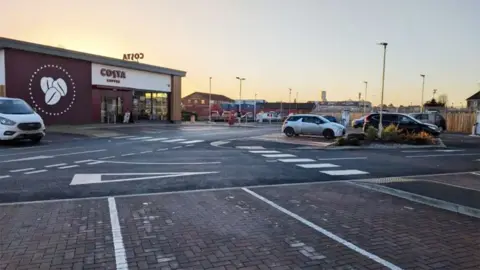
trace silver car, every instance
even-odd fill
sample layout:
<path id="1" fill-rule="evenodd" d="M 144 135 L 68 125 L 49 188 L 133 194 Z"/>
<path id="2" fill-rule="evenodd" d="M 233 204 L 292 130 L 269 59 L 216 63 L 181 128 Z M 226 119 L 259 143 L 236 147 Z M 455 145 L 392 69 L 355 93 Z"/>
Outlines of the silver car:
<path id="1" fill-rule="evenodd" d="M 344 126 L 340 124 L 332 122 L 321 116 L 312 114 L 296 114 L 288 117 L 285 121 L 282 126 L 282 131 L 285 135 L 289 137 L 301 135 L 321 135 L 328 139 L 332 139 L 336 137 L 340 137 L 345 135 L 346 131 Z"/>

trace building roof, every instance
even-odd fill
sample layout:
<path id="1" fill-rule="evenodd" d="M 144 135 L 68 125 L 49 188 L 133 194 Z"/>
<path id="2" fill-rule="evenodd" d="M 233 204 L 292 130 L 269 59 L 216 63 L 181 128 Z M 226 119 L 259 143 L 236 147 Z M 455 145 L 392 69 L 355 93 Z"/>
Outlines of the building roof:
<path id="1" fill-rule="evenodd" d="M 227 97 L 223 95 L 211 93 L 211 99 L 217 101 L 224 101 L 233 102 L 233 99 Z M 197 95 L 204 98 L 205 99 L 209 99 L 210 93 L 200 92 L 195 92 L 193 93 L 188 95 L 182 98 L 182 99 L 186 99 L 190 98 L 194 95 Z"/>
<path id="2" fill-rule="evenodd" d="M 480 91 L 479 91 L 470 97 L 465 100 L 480 100 Z"/>
<path id="3" fill-rule="evenodd" d="M 138 70 L 184 77 L 187 73 L 184 71 L 178 70 L 145 64 L 108 57 L 101 56 L 92 54 L 64 49 L 56 47 L 43 45 L 0 37 L 0 49 L 12 49 L 25 51 L 62 57 L 81 60 L 101 64 Z"/>

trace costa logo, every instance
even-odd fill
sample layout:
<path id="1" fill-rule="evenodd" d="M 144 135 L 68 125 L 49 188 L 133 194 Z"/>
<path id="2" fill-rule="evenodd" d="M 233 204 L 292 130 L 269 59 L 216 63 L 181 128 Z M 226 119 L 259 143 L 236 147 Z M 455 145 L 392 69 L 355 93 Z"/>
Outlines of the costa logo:
<path id="1" fill-rule="evenodd" d="M 105 77 L 108 77 L 116 79 L 119 78 L 125 79 L 126 78 L 126 74 L 124 71 L 118 70 L 114 70 L 102 68 L 100 71 L 100 74 Z"/>

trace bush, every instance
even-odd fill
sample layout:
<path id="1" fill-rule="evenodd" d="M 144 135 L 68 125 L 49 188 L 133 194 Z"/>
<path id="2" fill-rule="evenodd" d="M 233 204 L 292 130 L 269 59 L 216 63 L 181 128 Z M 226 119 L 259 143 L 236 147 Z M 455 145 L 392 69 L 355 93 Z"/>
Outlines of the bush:
<path id="1" fill-rule="evenodd" d="M 402 138 L 403 142 L 412 144 L 421 145 L 426 145 L 435 144 L 435 139 L 431 134 L 421 131 L 423 132 L 417 133 L 408 133 L 402 136 Z"/>
<path id="2" fill-rule="evenodd" d="M 366 131 L 366 140 L 369 141 L 373 141 L 377 139 L 378 131 L 377 129 L 372 126 L 369 126 Z"/>
<path id="3" fill-rule="evenodd" d="M 391 124 L 384 129 L 382 130 L 381 139 L 386 142 L 401 142 L 401 138 L 402 139 L 399 133 L 400 133 L 397 126 L 393 124 Z"/>
<path id="4" fill-rule="evenodd" d="M 357 146 L 361 145 L 361 143 L 359 139 L 355 138 L 346 138 L 342 137 L 337 139 L 336 144 L 338 146 Z"/>

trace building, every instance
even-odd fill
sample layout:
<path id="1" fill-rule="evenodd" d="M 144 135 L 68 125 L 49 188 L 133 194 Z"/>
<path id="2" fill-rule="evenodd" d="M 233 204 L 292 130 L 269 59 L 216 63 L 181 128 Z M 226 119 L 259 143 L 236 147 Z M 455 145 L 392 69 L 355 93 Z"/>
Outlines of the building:
<path id="1" fill-rule="evenodd" d="M 181 120 L 181 78 L 185 76 L 187 72 L 182 71 L 79 52 L 4 38 L 0 38 L 0 95 L 24 99 L 42 116 L 46 124 L 76 124 L 99 123 L 113 123 L 122 121 L 125 111 L 131 111 L 133 119 L 163 120 L 176 122 Z"/>
<path id="2" fill-rule="evenodd" d="M 325 91 L 321 91 L 321 101 L 323 102 L 327 102 L 327 92 Z"/>
<path id="3" fill-rule="evenodd" d="M 195 92 L 182 98 L 182 104 L 185 111 L 195 113 L 198 115 L 198 120 L 205 120 L 209 118 L 209 105 L 210 94 L 203 92 Z M 234 100 L 223 95 L 215 94 L 211 93 L 211 97 L 212 111 L 216 111 L 220 113 L 222 112 L 222 105 L 231 104 L 235 101 Z"/>
<path id="4" fill-rule="evenodd" d="M 466 99 L 467 104 L 467 108 L 472 111 L 480 110 L 480 90 L 473 95 Z"/>

